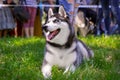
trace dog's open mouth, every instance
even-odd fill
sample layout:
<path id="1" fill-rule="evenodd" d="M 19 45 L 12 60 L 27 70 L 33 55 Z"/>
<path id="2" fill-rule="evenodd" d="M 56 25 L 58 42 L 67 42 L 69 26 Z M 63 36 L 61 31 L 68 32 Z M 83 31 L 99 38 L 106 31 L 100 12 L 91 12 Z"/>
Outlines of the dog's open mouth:
<path id="1" fill-rule="evenodd" d="M 50 32 L 46 32 L 49 34 L 47 36 L 49 40 L 52 40 L 60 31 L 60 29 L 55 30 Z"/>

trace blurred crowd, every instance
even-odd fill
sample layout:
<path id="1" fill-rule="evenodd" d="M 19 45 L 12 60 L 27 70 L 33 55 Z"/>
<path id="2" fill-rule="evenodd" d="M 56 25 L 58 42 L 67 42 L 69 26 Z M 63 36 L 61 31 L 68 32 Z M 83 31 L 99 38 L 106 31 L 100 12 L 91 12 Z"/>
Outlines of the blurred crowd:
<path id="1" fill-rule="evenodd" d="M 83 32 L 81 31 L 87 32 L 85 35 L 89 34 L 90 31 L 92 31 L 94 35 L 99 35 L 103 34 L 106 36 L 112 35 L 115 34 L 120 34 L 120 19 L 119 0 L 0 0 L 0 5 L 3 5 L 1 6 L 0 7 L 0 38 L 3 37 L 11 36 L 14 37 L 31 37 L 35 36 L 35 26 L 36 16 L 39 15 L 40 23 L 42 23 L 42 18 L 47 12 L 50 7 L 42 7 L 43 3 L 45 5 L 63 5 L 68 15 L 73 26 L 78 25 L 85 24 L 84 27 L 90 27 L 86 29 L 81 29 L 81 27 L 78 27 L 76 34 L 77 35 L 81 34 L 80 31 Z M 19 15 L 15 15 L 17 14 L 15 8 L 19 6 L 23 6 L 24 9 L 29 13 L 27 16 L 29 15 L 29 17 L 27 21 L 22 21 L 22 19 L 18 19 Z M 97 7 L 93 8 L 85 7 L 84 8 L 78 7 L 81 5 L 97 5 L 97 6 L 101 5 L 101 7 Z M 79 17 L 78 23 L 75 22 L 76 15 L 79 15 L 78 17 Z M 57 7 L 53 7 L 51 6 L 52 10 L 53 8 L 56 13 L 58 9 Z M 87 25 L 87 21 L 89 24 L 91 25 Z M 36 27 L 40 27 L 42 26 L 38 26 Z M 79 14 L 77 13 L 80 13 L 80 15 Z M 90 26 L 95 26 L 93 27 Z M 82 11 L 82 15 L 81 13 Z M 84 33 L 82 34 L 84 35 Z"/>

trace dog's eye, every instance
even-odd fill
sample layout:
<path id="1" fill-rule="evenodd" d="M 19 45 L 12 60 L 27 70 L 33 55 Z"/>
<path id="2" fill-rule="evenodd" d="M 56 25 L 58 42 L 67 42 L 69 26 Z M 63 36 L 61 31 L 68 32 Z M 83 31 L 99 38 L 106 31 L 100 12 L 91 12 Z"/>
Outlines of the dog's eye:
<path id="1" fill-rule="evenodd" d="M 61 21 L 58 19 L 56 19 L 52 22 L 57 23 Z"/>

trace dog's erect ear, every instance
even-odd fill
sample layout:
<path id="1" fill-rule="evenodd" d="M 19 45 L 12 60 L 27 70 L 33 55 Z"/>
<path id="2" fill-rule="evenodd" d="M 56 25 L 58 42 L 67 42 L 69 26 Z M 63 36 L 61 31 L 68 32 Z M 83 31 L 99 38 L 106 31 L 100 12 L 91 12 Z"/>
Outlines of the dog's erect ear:
<path id="1" fill-rule="evenodd" d="M 65 10 L 63 6 L 60 6 L 59 8 L 59 12 L 58 12 L 61 16 L 66 17 L 67 17 L 66 11 Z"/>
<path id="2" fill-rule="evenodd" d="M 53 12 L 54 11 L 50 8 L 49 7 L 48 14 L 48 18 L 50 18 L 53 14 L 54 16 Z"/>

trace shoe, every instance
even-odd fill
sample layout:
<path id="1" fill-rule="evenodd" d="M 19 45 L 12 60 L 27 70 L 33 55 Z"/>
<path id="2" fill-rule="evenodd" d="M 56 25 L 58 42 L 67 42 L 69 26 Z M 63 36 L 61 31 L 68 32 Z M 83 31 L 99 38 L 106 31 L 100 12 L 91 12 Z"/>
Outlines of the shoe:
<path id="1" fill-rule="evenodd" d="M 115 34 L 120 34 L 120 28 L 119 25 L 115 32 Z"/>
<path id="2" fill-rule="evenodd" d="M 104 35 L 106 37 L 108 37 L 110 35 L 107 30 L 106 32 L 105 30 Z"/>
<path id="3" fill-rule="evenodd" d="M 110 33 L 111 34 L 116 34 L 118 29 L 118 25 L 116 25 L 112 27 Z"/>
<path id="4" fill-rule="evenodd" d="M 101 34 L 99 29 L 96 34 L 98 36 L 102 35 Z"/>

